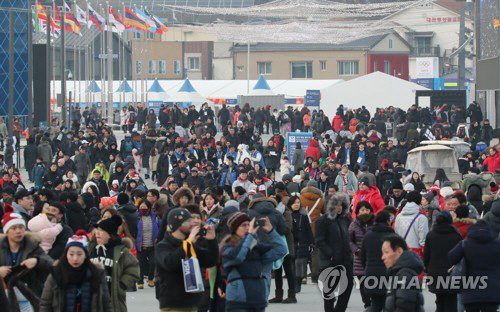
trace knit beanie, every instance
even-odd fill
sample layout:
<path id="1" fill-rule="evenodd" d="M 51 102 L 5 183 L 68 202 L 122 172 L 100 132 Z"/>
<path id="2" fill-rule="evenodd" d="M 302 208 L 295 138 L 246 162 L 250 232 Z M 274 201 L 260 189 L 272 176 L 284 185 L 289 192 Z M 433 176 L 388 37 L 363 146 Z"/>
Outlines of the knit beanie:
<path id="1" fill-rule="evenodd" d="M 421 196 L 426 199 L 428 203 L 431 203 L 434 198 L 434 197 L 433 193 L 429 192 L 430 193 L 427 193 Z"/>
<path id="2" fill-rule="evenodd" d="M 451 224 L 453 223 L 453 219 L 451 215 L 448 211 L 444 210 L 439 212 L 436 218 L 438 224 L 446 223 Z"/>
<path id="3" fill-rule="evenodd" d="M 130 199 L 128 195 L 125 193 L 120 193 L 117 197 L 117 202 L 120 206 L 123 205 L 127 204 L 128 203 Z"/>
<path id="4" fill-rule="evenodd" d="M 245 213 L 241 212 L 234 212 L 230 217 L 227 222 L 227 224 L 231 234 L 234 234 L 239 226 L 244 222 L 246 221 L 250 221 L 250 220 L 249 216 Z"/>
<path id="5" fill-rule="evenodd" d="M 119 227 L 122 223 L 122 218 L 118 215 L 113 215 L 112 217 L 108 219 L 102 220 L 98 223 L 97 223 L 96 227 L 101 229 L 107 232 L 108 234 L 113 235 L 117 235 L 117 232 Z"/>
<path id="6" fill-rule="evenodd" d="M 403 186 L 401 181 L 397 180 L 398 181 L 394 181 L 392 188 L 393 189 L 398 189 L 403 190 Z"/>
<path id="7" fill-rule="evenodd" d="M 404 185 L 404 191 L 409 192 L 411 192 L 415 190 L 414 185 L 412 183 L 408 183 Z"/>
<path id="8" fill-rule="evenodd" d="M 240 204 L 235 200 L 229 200 L 225 203 L 224 208 L 233 207 L 237 208 L 238 211 L 239 209 Z"/>
<path id="9" fill-rule="evenodd" d="M 13 208 L 10 204 L 5 204 L 4 207 L 4 215 L 2 219 L 2 225 L 3 233 L 7 233 L 10 228 L 11 227 L 15 225 L 23 225 L 26 229 L 26 224 L 23 218 L 20 214 L 16 213 L 15 214 Z"/>
<path id="10" fill-rule="evenodd" d="M 422 204 L 421 203 L 422 195 L 417 191 L 413 191 L 408 193 L 406 198 L 407 200 L 407 202 L 412 202 L 418 205 Z"/>
<path id="11" fill-rule="evenodd" d="M 168 214 L 167 223 L 167 230 L 172 233 L 176 231 L 179 227 L 181 227 L 183 223 L 191 218 L 191 215 L 187 209 L 183 208 L 176 208 L 171 210 Z"/>
<path id="12" fill-rule="evenodd" d="M 78 230 L 75 235 L 69 238 L 67 243 L 65 247 L 65 250 L 67 250 L 71 247 L 78 247 L 82 248 L 85 252 L 87 252 L 88 242 L 87 237 L 85 231 L 81 230 Z"/>

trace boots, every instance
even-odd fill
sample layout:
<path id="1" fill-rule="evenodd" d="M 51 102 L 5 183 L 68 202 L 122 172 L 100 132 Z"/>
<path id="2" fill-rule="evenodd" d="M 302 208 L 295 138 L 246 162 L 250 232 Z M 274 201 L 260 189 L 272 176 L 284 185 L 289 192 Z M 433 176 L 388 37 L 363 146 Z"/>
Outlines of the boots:
<path id="1" fill-rule="evenodd" d="M 288 298 L 282 301 L 283 304 L 296 303 L 297 303 L 295 292 L 295 290 L 293 289 L 288 289 Z"/>
<path id="2" fill-rule="evenodd" d="M 270 300 L 269 299 L 269 303 L 281 303 L 283 300 L 283 290 L 276 289 L 275 292 L 275 298 L 274 298 Z"/>
<path id="3" fill-rule="evenodd" d="M 295 288 L 295 293 L 300 293 L 301 289 L 302 282 L 302 278 L 298 277 L 296 277 Z"/>

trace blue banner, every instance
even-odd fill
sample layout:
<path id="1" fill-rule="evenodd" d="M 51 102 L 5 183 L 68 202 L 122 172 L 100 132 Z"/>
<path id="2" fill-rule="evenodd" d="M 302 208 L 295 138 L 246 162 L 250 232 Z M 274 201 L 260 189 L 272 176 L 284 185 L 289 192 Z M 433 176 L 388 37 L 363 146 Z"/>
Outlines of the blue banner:
<path id="1" fill-rule="evenodd" d="M 289 132 L 287 135 L 287 156 L 289 160 L 290 164 L 292 160 L 295 152 L 296 145 L 297 141 L 301 143 L 301 149 L 305 152 L 309 146 L 309 143 L 313 136 L 312 133 L 300 132 Z M 297 168 L 291 168 L 291 172 L 293 176 L 293 171 Z"/>
<path id="2" fill-rule="evenodd" d="M 319 90 L 306 90 L 305 105 L 308 106 L 319 107 L 320 105 L 321 95 L 321 91 Z"/>

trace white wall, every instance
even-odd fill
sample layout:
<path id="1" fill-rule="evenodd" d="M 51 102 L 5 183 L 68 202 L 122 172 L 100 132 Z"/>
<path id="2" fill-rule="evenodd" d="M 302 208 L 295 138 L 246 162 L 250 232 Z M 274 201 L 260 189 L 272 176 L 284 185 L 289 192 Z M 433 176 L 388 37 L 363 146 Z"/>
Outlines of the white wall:
<path id="1" fill-rule="evenodd" d="M 395 53 L 410 52 L 410 48 L 396 35 L 392 33 L 390 34 L 389 34 L 370 50 L 371 53 Z M 389 40 L 392 40 L 392 48 L 389 47 Z M 404 36 L 401 37 L 404 38 Z"/>
<path id="2" fill-rule="evenodd" d="M 215 59 L 215 57 L 212 61 L 213 67 L 213 79 L 216 80 L 230 80 L 234 79 L 233 70 L 233 59 L 234 58 L 231 57 L 227 58 L 219 58 Z"/>

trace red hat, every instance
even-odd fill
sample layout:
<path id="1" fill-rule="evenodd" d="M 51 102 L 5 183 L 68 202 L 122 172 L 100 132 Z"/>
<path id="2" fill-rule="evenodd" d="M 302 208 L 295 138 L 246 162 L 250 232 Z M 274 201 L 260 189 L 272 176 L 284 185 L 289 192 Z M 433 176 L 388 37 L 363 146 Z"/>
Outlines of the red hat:
<path id="1" fill-rule="evenodd" d="M 23 218 L 20 214 L 16 213 L 15 214 L 13 208 L 10 204 L 5 204 L 4 207 L 4 215 L 2 219 L 2 225 L 3 233 L 7 233 L 11 226 L 18 225 L 20 224 L 26 227 L 26 224 Z"/>

